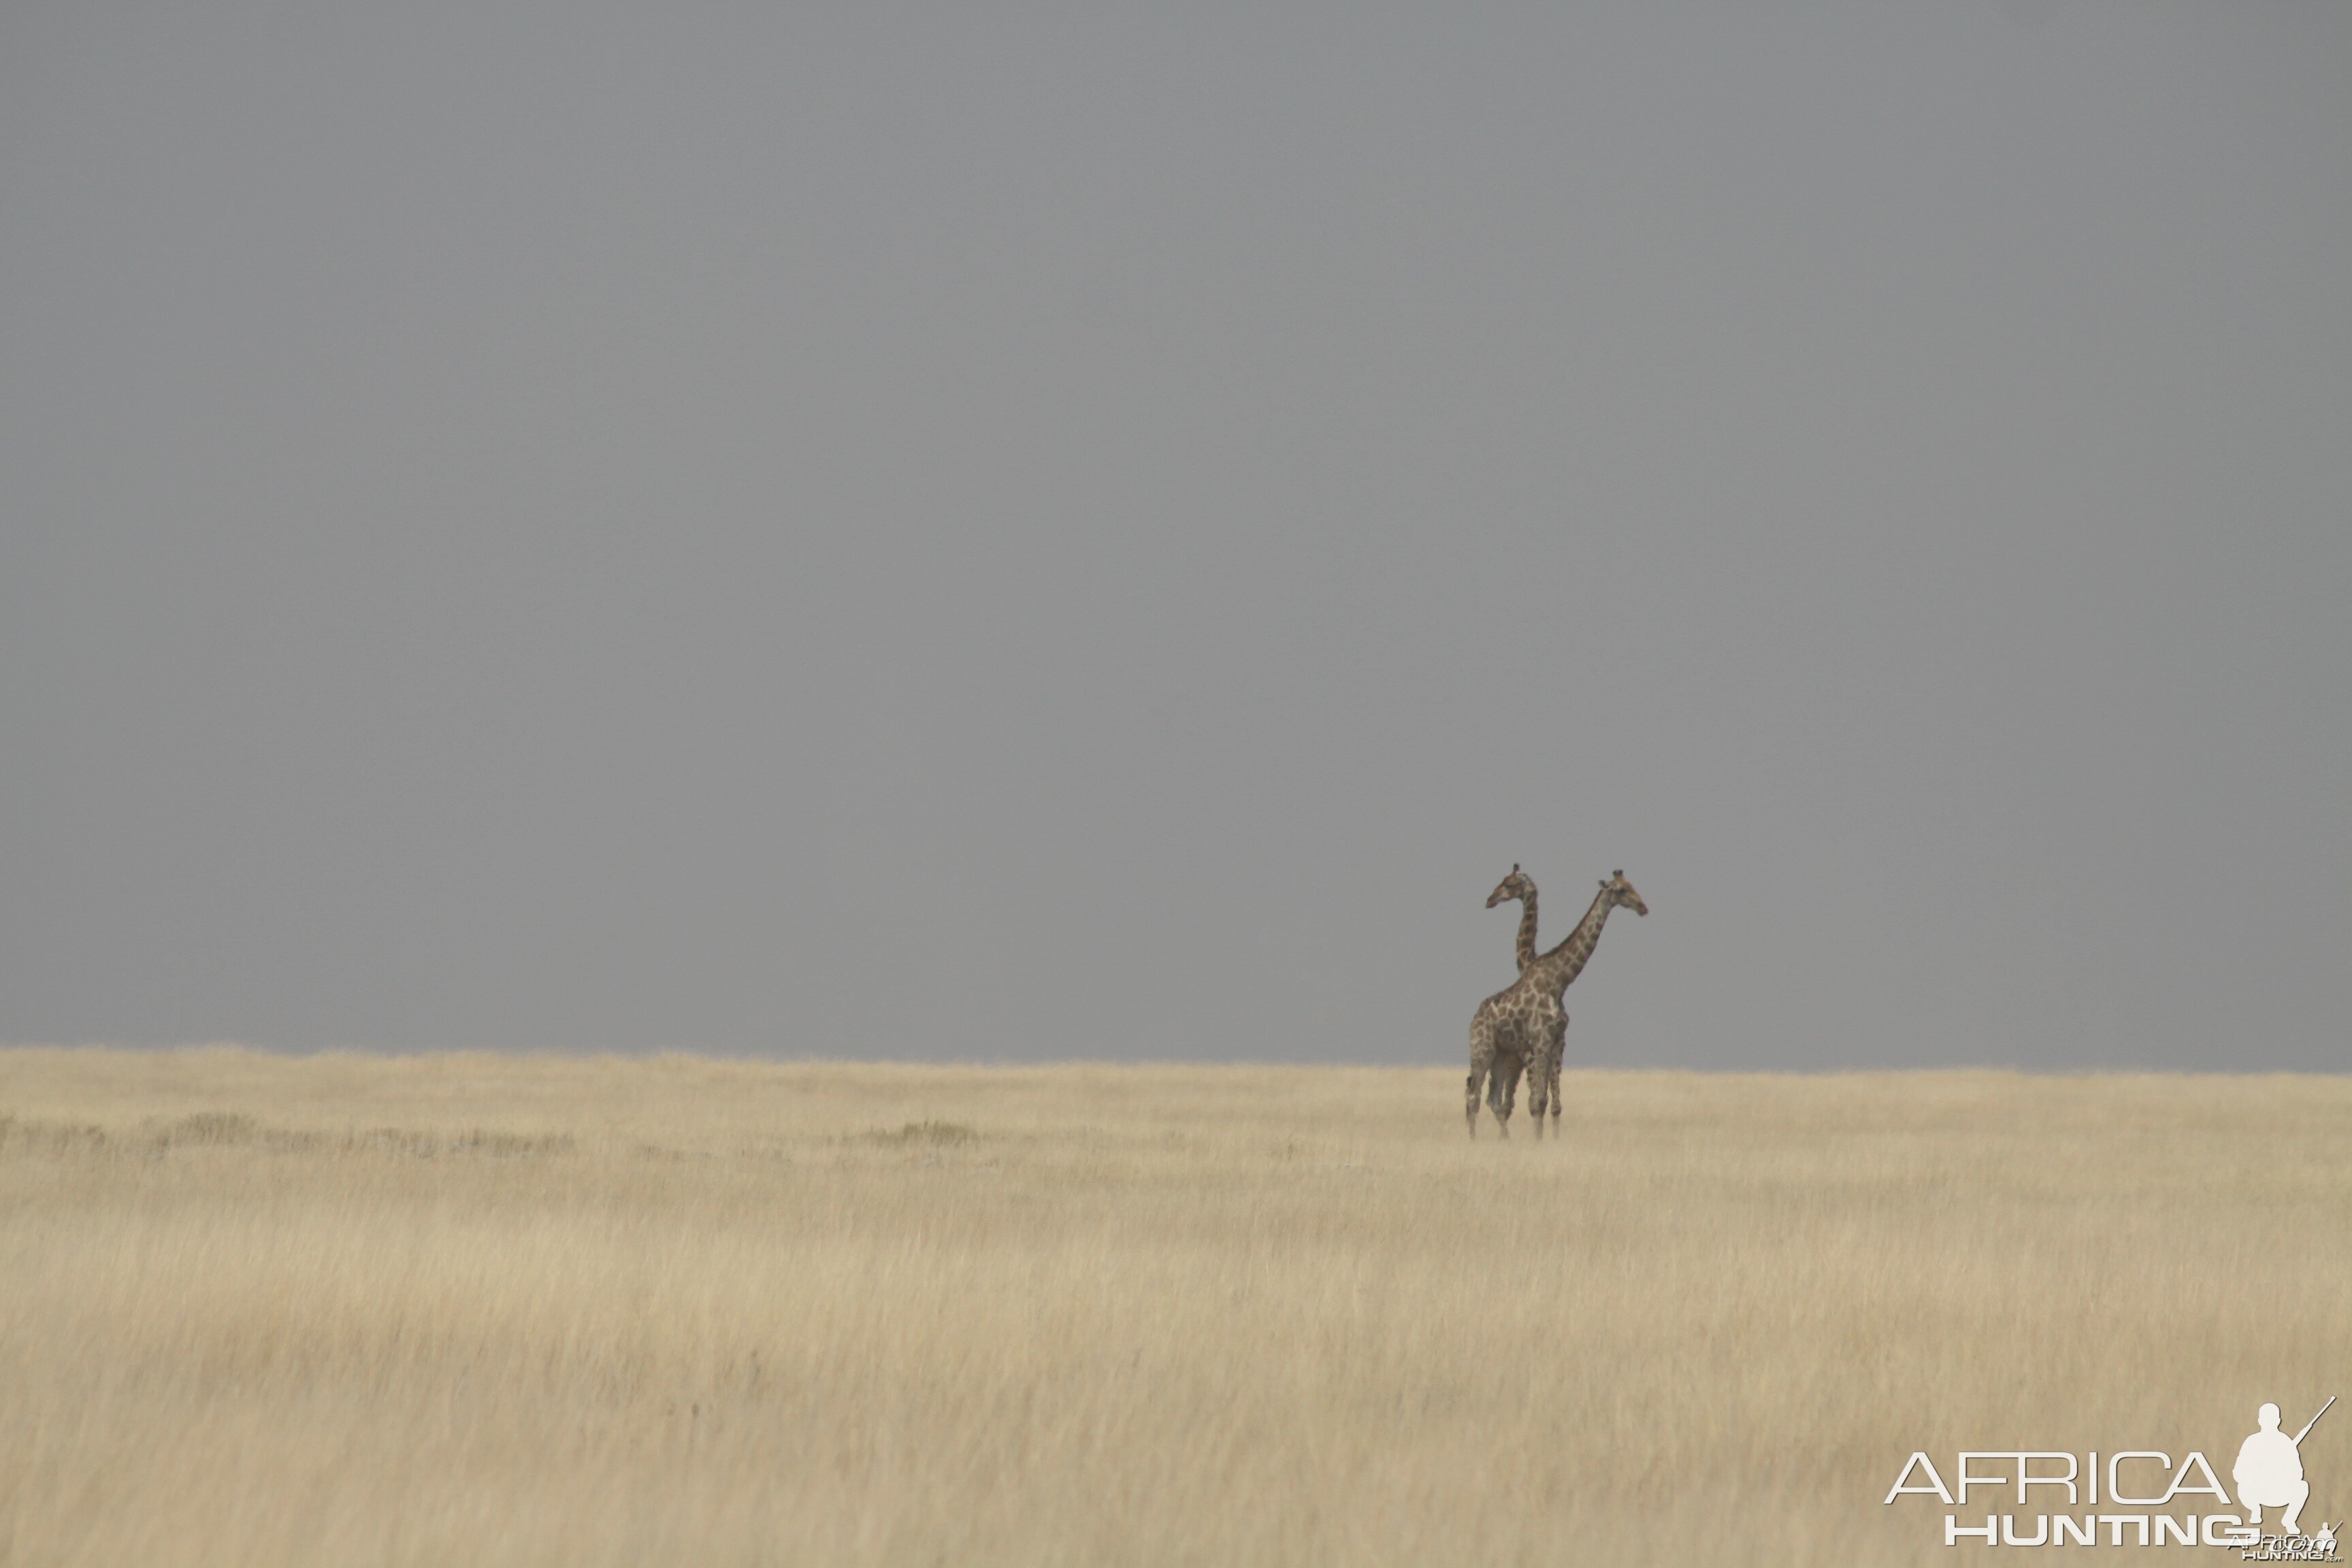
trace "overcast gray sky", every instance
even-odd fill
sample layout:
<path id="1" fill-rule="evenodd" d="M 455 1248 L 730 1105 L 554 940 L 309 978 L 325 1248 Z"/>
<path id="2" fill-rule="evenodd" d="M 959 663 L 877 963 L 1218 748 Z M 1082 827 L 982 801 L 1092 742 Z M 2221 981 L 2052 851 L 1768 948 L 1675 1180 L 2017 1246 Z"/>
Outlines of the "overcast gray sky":
<path id="1" fill-rule="evenodd" d="M 1474 1005 L 1510 980 L 1514 910 L 1482 902 L 1515 860 L 1543 886 L 1549 945 L 1621 866 L 1653 909 L 1617 918 L 1569 999 L 1570 1062 L 1725 1068 L 1950 1064 L 2343 1068 L 2352 1032 L 2352 5 L 2040 4 L 1520 6 L 18 4 L 0 9 L 0 1039 L 732 1051 L 839 1057 L 1460 1062 Z"/>

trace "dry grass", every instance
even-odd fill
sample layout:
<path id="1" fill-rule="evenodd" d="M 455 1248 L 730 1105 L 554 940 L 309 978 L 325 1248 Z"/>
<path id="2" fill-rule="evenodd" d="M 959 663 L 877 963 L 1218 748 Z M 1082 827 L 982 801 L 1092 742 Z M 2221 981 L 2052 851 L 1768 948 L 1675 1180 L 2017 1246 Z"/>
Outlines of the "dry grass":
<path id="1" fill-rule="evenodd" d="M 1912 1448 L 2203 1447 L 2223 1472 L 2263 1398 L 2296 1406 L 2352 1382 L 2352 1082 L 2315 1079 L 2035 1078 L 1988 1073 L 1810 1078 L 1572 1074 L 1565 1143 L 1464 1142 L 1458 1070 L 905 1068 L 454 1056 L 404 1058 L 41 1050 L 0 1053 L 0 1563 L 188 1564 L 1793 1563 L 1944 1561 L 1940 1505 L 1878 1502 Z M 2312 1521 L 2352 1513 L 2352 1418 L 2308 1439 Z"/>

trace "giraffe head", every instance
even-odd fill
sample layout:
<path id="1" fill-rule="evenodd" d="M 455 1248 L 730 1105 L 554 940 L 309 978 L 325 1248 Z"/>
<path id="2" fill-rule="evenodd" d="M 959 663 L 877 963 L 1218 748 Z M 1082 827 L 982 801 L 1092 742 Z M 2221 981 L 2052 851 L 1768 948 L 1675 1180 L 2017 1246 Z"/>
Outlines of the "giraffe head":
<path id="1" fill-rule="evenodd" d="M 1613 905 L 1632 909 L 1638 916 L 1647 916 L 1646 904 L 1625 877 L 1622 869 L 1613 871 L 1610 878 L 1601 879 L 1600 885 Z"/>
<path id="2" fill-rule="evenodd" d="M 1523 874 L 1518 865 L 1515 862 L 1512 871 L 1493 891 L 1486 901 L 1486 907 L 1490 909 L 1502 902 L 1512 900 L 1524 900 L 1535 892 L 1533 881 Z"/>

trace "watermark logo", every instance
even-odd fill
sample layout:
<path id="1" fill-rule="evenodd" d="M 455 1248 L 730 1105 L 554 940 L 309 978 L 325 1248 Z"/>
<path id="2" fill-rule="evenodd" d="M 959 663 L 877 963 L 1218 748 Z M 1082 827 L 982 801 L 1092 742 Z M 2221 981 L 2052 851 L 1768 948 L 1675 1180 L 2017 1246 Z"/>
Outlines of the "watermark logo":
<path id="1" fill-rule="evenodd" d="M 1958 1451 L 1948 1481 L 1926 1451 L 1914 1451 L 1884 1500 L 1889 1507 L 1910 1496 L 1933 1497 L 1944 1505 L 1944 1544 L 1979 1543 L 1989 1546 L 2105 1545 L 2112 1547 L 2211 1546 L 2235 1549 L 2244 1561 L 2341 1562 L 2334 1526 L 2323 1521 L 2306 1535 L 2299 1518 L 2312 1493 L 2303 1463 L 2302 1442 L 2336 1400 L 2332 1395 L 2293 1436 L 2283 1431 L 2280 1406 L 2265 1402 L 2255 1414 L 2256 1430 L 2242 1443 L 2230 1476 L 2237 1496 L 2233 1500 L 2202 1451 L 2190 1450 L 2177 1465 L 2166 1450 L 2124 1450 L 2084 1454 L 2047 1450 Z M 2010 1503 L 2014 1512 L 1965 1513 L 1977 1489 L 1992 1489 L 1978 1506 Z M 2277 1510 L 2275 1533 L 2264 1532 L 2264 1511 Z"/>
<path id="2" fill-rule="evenodd" d="M 2241 1503 L 2248 1509 L 2248 1524 L 2259 1526 L 2263 1509 L 2274 1507 L 2284 1510 L 2279 1521 L 2283 1535 L 2300 1535 L 2297 1516 L 2310 1494 L 2300 1455 L 2300 1443 L 2318 1419 L 2318 1415 L 2291 1439 L 2280 1430 L 2281 1412 L 2275 1404 L 2264 1403 L 2257 1411 L 2258 1430 L 2244 1440 L 2232 1471 L 2239 1488 Z"/>

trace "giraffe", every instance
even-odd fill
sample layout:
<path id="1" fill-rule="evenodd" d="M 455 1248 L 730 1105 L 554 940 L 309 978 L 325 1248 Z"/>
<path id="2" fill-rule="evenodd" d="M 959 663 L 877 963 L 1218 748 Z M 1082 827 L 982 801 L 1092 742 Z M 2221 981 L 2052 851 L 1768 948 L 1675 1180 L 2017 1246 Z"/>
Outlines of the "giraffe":
<path id="1" fill-rule="evenodd" d="M 1562 994 L 1587 963 L 1611 911 L 1621 904 L 1645 917 L 1647 907 L 1620 869 L 1600 882 L 1600 893 L 1579 924 L 1563 942 L 1547 953 L 1534 954 L 1534 884 L 1517 868 L 1490 896 L 1488 907 L 1515 896 L 1523 901 L 1520 943 L 1522 972 L 1513 985 L 1484 1001 L 1476 1011 L 1470 1031 L 1470 1067 L 1465 1093 L 1465 1116 L 1470 1134 L 1475 1139 L 1481 1088 L 1485 1087 L 1501 1134 L 1507 1138 L 1519 1075 L 1527 1073 L 1537 1138 L 1541 1139 L 1547 1108 L 1559 1125 L 1559 1079 L 1568 1018 L 1561 1005 Z"/>
<path id="2" fill-rule="evenodd" d="M 1486 906 L 1490 909 L 1513 898 L 1521 901 L 1523 906 L 1516 937 L 1517 965 L 1522 975 L 1537 956 L 1538 913 L 1538 897 L 1535 881 L 1524 873 L 1519 864 L 1515 862 L 1511 872 L 1490 894 Z M 1515 1099 L 1517 1083 L 1525 1067 L 1509 1043 L 1506 1041 L 1493 1069 L 1492 1079 L 1498 1121 L 1506 1115 L 1502 1099 L 1507 1082 L 1510 1095 Z"/>

